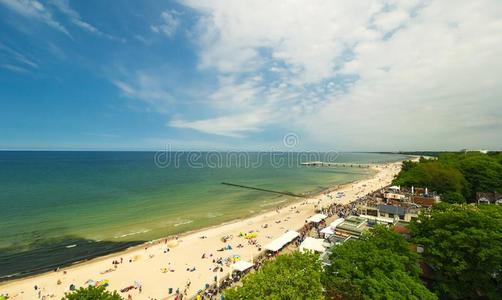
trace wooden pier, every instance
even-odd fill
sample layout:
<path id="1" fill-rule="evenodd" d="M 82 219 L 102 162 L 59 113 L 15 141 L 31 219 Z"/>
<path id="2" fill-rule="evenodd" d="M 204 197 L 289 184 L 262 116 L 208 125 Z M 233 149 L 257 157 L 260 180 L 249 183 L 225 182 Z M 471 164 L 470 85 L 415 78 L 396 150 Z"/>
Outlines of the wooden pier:
<path id="1" fill-rule="evenodd" d="M 334 163 L 330 162 L 314 161 L 311 161 L 307 162 L 303 162 L 299 164 L 303 166 L 314 167 L 342 167 L 361 168 L 367 168 L 371 167 L 372 164 L 367 164 L 347 163 Z"/>

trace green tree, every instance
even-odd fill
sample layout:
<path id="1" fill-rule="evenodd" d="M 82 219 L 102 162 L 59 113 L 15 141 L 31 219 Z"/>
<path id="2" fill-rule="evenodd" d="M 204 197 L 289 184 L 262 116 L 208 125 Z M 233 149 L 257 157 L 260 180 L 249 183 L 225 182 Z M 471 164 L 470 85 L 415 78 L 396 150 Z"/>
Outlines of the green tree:
<path id="1" fill-rule="evenodd" d="M 440 154 L 437 160 L 430 160 L 420 159 L 419 163 L 407 162 L 403 162 L 403 166 L 401 171 L 395 179 L 393 183 L 397 185 L 426 187 L 441 194 L 449 192 L 461 193 L 465 199 L 473 202 L 475 199 L 476 192 L 490 192 L 497 191 L 502 193 L 502 153 L 493 153 L 485 154 L 478 152 L 448 152 Z"/>
<path id="2" fill-rule="evenodd" d="M 467 189 L 467 183 L 462 173 L 456 168 L 438 161 L 426 161 L 417 164 L 410 169 L 400 172 L 394 182 L 394 184 L 408 186 L 413 186 L 428 187 L 431 191 L 435 191 L 439 193 L 454 192 L 465 193 Z"/>
<path id="3" fill-rule="evenodd" d="M 333 247 L 330 257 L 331 265 L 325 268 L 323 282 L 328 298 L 333 299 L 438 299 L 420 282 L 419 275 L 418 260 L 419 256 L 410 249 L 410 244 L 400 235 L 382 226 L 377 226 L 358 240 L 351 240 L 341 245 Z"/>
<path id="4" fill-rule="evenodd" d="M 411 161 L 403 161 L 401 170 L 404 171 L 408 171 L 415 167 L 418 163 Z"/>
<path id="5" fill-rule="evenodd" d="M 490 192 L 495 191 L 502 192 L 502 167 L 497 160 L 487 155 L 470 155 L 459 162 L 459 169 L 464 175 L 469 184 L 469 187 L 471 192 L 467 197 L 474 198 L 476 192 Z"/>
<path id="6" fill-rule="evenodd" d="M 500 299 L 502 294 L 502 207 L 495 205 L 484 205 L 480 206 L 466 205 L 452 205 L 443 203 L 434 206 L 429 215 L 421 215 L 418 221 L 410 224 L 414 242 L 424 245 L 423 256 L 427 263 L 433 267 L 435 282 L 434 290 L 440 295 L 449 299 L 461 299 L 486 297 L 490 299 Z"/>
<path id="7" fill-rule="evenodd" d="M 98 287 L 90 286 L 86 288 L 82 287 L 77 290 L 70 293 L 66 293 L 62 300 L 123 300 L 115 290 L 113 293 L 108 291 L 102 286 Z"/>
<path id="8" fill-rule="evenodd" d="M 465 198 L 464 197 L 461 193 L 455 192 L 447 192 L 441 195 L 441 201 L 444 202 L 452 204 L 456 203 L 457 204 L 462 204 L 466 202 Z"/>
<path id="9" fill-rule="evenodd" d="M 242 287 L 238 287 L 225 291 L 225 299 L 231 300 L 238 299 L 322 299 L 323 295 L 321 281 L 321 266 L 318 255 L 311 253 L 306 253 L 294 252 L 290 254 L 279 255 L 275 260 L 265 263 L 261 269 L 255 273 L 250 274 L 244 277 Z"/>

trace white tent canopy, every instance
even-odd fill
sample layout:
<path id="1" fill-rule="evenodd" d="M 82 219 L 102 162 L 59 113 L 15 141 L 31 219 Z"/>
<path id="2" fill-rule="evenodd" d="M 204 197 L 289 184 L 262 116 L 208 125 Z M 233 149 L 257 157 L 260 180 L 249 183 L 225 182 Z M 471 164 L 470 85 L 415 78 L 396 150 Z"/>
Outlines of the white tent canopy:
<path id="1" fill-rule="evenodd" d="M 322 253 L 325 252 L 324 241 L 323 239 L 318 239 L 310 237 L 307 237 L 301 244 L 299 248 L 300 252 L 304 252 L 305 250 L 309 250 Z"/>
<path id="2" fill-rule="evenodd" d="M 326 235 L 333 235 L 335 233 L 333 229 L 332 228 L 328 226 L 328 227 L 322 229 L 320 232 Z"/>
<path id="3" fill-rule="evenodd" d="M 312 223 L 318 223 L 325 219 L 326 217 L 327 219 L 327 216 L 323 214 L 316 214 L 307 219 L 307 222 Z"/>
<path id="4" fill-rule="evenodd" d="M 290 230 L 285 233 L 265 246 L 265 249 L 270 251 L 274 251 L 274 252 L 279 250 L 299 236 L 299 233 L 295 231 Z"/>
<path id="5" fill-rule="evenodd" d="M 252 267 L 253 265 L 253 264 L 249 262 L 244 260 L 240 260 L 232 265 L 232 270 L 237 271 L 243 272 L 244 271 Z"/>

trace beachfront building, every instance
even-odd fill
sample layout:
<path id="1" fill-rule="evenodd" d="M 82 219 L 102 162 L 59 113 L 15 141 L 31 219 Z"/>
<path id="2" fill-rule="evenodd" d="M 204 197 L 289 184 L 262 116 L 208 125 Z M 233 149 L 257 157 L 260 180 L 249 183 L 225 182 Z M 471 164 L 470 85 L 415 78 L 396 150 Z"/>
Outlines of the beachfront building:
<path id="1" fill-rule="evenodd" d="M 368 228 L 367 223 L 367 219 L 355 216 L 348 216 L 342 223 L 337 226 L 335 230 L 335 235 L 341 237 L 349 237 L 349 236 L 357 238 Z"/>
<path id="2" fill-rule="evenodd" d="M 407 197 L 403 194 L 398 193 L 394 192 L 387 192 L 385 193 L 384 194 L 384 199 L 389 200 L 397 200 L 404 201 L 406 198 Z"/>
<path id="3" fill-rule="evenodd" d="M 320 231 L 320 233 L 324 235 L 325 238 L 329 238 L 331 236 L 335 234 L 336 227 L 344 222 L 346 220 L 343 218 L 338 218 L 332 222 L 327 226 Z"/>
<path id="4" fill-rule="evenodd" d="M 419 206 L 413 203 L 405 203 L 395 202 L 390 204 L 380 203 L 373 205 L 362 205 L 358 206 L 358 210 L 359 216 L 367 220 L 371 225 L 376 224 L 394 225 L 400 221 L 405 222 L 409 222 L 414 219 L 418 218 L 418 214 L 420 210 Z"/>
<path id="5" fill-rule="evenodd" d="M 405 208 L 400 206 L 394 205 L 379 204 L 376 208 L 378 211 L 379 216 L 388 218 L 404 220 L 406 214 L 406 210 Z"/>
<path id="6" fill-rule="evenodd" d="M 405 203 L 410 203 L 415 204 L 419 207 L 423 207 L 428 208 L 440 201 L 440 198 L 435 191 L 430 192 L 427 188 L 415 187 L 400 187 L 392 186 L 386 188 L 382 191 L 384 202 L 388 204 L 394 204 L 398 202 Z"/>
<path id="7" fill-rule="evenodd" d="M 420 206 L 421 207 L 428 208 L 435 204 L 439 202 L 439 196 L 429 197 L 420 196 L 416 195 L 412 195 L 414 196 L 411 196 L 411 202 Z"/>
<path id="8" fill-rule="evenodd" d="M 379 213 L 379 217 L 394 219 L 407 222 L 418 218 L 419 209 L 409 206 L 408 207 L 404 206 L 380 204 L 377 207 Z"/>
<path id="9" fill-rule="evenodd" d="M 502 204 L 502 194 L 495 192 L 490 193 L 488 192 L 477 192 L 476 195 L 476 199 L 478 204 Z"/>

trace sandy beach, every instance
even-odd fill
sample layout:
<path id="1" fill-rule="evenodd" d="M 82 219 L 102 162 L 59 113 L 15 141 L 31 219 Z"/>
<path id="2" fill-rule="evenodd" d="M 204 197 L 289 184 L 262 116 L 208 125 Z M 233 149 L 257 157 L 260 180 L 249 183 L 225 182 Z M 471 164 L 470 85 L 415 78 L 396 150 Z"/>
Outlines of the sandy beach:
<path id="1" fill-rule="evenodd" d="M 343 204 L 351 202 L 364 195 L 388 185 L 401 168 L 401 162 L 373 166 L 376 174 L 370 178 L 345 185 L 337 189 L 289 204 L 279 209 L 244 219 L 189 233 L 181 236 L 158 240 L 120 252 L 81 263 L 55 271 L 10 281 L 0 283 L 0 294 L 8 293 L 11 299 L 38 299 L 44 296 L 48 299 L 60 299 L 73 283 L 77 287 L 85 286 L 89 278 L 96 281 L 109 280 L 108 290 L 119 290 L 134 285 L 135 281 L 141 282 L 141 290 L 135 289 L 119 294 L 126 300 L 130 294 L 133 299 L 172 299 L 177 288 L 183 292 L 188 281 L 191 283 L 186 296 L 192 297 L 208 283 L 213 283 L 216 277 L 221 278 L 229 274 L 230 266 L 223 266 L 223 272 L 213 272 L 215 265 L 212 259 L 224 258 L 239 255 L 242 259 L 250 261 L 259 254 L 258 246 L 249 244 L 245 237 L 239 237 L 240 232 L 257 231 L 257 244 L 265 245 L 288 230 L 297 230 L 303 226 L 307 218 L 314 214 L 315 205 L 326 206 L 334 202 Z M 335 194 L 340 191 L 345 193 L 344 198 L 336 198 Z M 220 238 L 232 235 L 232 239 L 224 243 Z M 230 244 L 231 250 L 217 251 Z M 169 296 L 168 289 L 172 288 L 173 293 Z M 240 243 L 244 247 L 237 247 Z"/>

